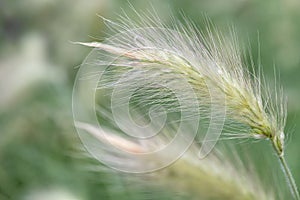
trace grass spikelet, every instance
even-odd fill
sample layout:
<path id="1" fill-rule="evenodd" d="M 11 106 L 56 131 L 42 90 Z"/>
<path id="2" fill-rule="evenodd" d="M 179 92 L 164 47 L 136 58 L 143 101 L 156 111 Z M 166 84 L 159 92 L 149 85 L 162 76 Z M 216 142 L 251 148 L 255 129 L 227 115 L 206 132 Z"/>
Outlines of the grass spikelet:
<path id="1" fill-rule="evenodd" d="M 230 139 L 241 138 L 268 139 L 271 143 L 278 157 L 292 193 L 295 199 L 300 199 L 296 184 L 284 158 L 284 130 L 286 119 L 286 102 L 282 94 L 271 95 L 267 86 L 264 85 L 264 78 L 249 70 L 243 61 L 243 57 L 239 48 L 236 35 L 233 30 L 227 38 L 212 25 L 208 25 L 206 30 L 202 32 L 198 31 L 193 24 L 188 22 L 184 25 L 176 22 L 171 27 L 165 26 L 157 16 L 149 15 L 142 16 L 138 14 L 139 21 L 134 21 L 125 15 L 121 17 L 118 23 L 103 19 L 117 35 L 103 43 L 96 42 L 86 43 L 76 42 L 82 45 L 95 48 L 108 57 L 116 58 L 113 63 L 99 61 L 98 65 L 105 65 L 109 66 L 105 73 L 104 79 L 100 80 L 98 89 L 111 89 L 119 87 L 129 91 L 134 96 L 137 116 L 144 117 L 143 108 L 158 105 L 163 106 L 168 114 L 177 113 L 183 110 L 192 114 L 185 116 L 185 120 L 195 119 L 195 103 L 201 114 L 207 119 L 212 116 L 209 107 L 213 106 L 225 111 L 226 119 L 225 128 L 221 137 Z M 180 92 L 180 97 L 184 98 L 185 105 L 177 104 L 178 97 L 165 88 L 172 88 Z M 153 139 L 161 144 L 171 135 L 171 130 L 164 131 L 164 139 Z M 124 149 L 123 144 L 119 145 L 120 138 L 115 138 L 108 136 L 109 141 Z M 194 93 L 187 90 L 181 85 L 183 79 L 187 81 Z M 143 145 L 140 140 L 135 143 L 128 145 L 137 149 Z M 129 125 L 126 120 L 121 125 L 125 127 Z M 219 110 L 215 110 L 214 116 L 218 116 Z M 256 199 L 269 199 L 265 196 Z M 194 94 L 198 101 L 194 102 Z M 250 195 L 249 199 L 255 199 Z M 153 143 L 154 148 L 158 145 Z"/>
<path id="2" fill-rule="evenodd" d="M 239 200 L 254 200 L 259 199 L 263 200 L 274 199 L 274 195 L 272 190 L 266 191 L 256 174 L 249 171 L 237 156 L 232 159 L 225 159 L 223 154 L 219 154 L 214 150 L 206 159 L 202 160 L 194 159 L 197 156 L 198 144 L 193 144 L 183 157 L 175 163 L 165 169 L 150 175 L 145 174 L 142 176 L 147 178 L 148 184 L 155 184 L 155 185 L 174 192 L 181 191 L 177 194 L 179 195 L 184 191 L 189 199 L 217 199 L 230 200 L 234 199 Z M 133 142 L 117 136 L 108 129 L 103 133 L 101 130 L 86 123 L 77 123 L 76 126 L 81 129 L 87 130 L 87 132 L 99 140 L 106 140 L 121 149 L 134 153 L 144 153 L 149 151 L 148 147 Z M 116 154 L 116 152 L 112 152 L 109 159 L 114 162 L 133 162 L 126 159 L 121 155 Z M 159 138 L 162 140 L 156 140 L 154 145 L 158 148 L 163 146 L 163 138 Z M 131 163 L 131 165 L 139 165 L 144 163 Z M 163 159 L 158 157 L 152 159 Z M 177 130 L 169 130 L 173 132 Z"/>

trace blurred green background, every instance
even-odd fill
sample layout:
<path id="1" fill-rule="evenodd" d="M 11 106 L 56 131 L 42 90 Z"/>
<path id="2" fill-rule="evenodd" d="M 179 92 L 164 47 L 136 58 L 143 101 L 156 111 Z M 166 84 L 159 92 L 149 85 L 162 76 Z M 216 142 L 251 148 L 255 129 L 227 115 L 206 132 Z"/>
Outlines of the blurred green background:
<path id="1" fill-rule="evenodd" d="M 0 0 L 0 199 L 47 199 L 45 195 L 50 199 L 121 199 L 130 198 L 130 191 L 125 194 L 111 193 L 113 187 L 124 187 L 117 177 L 104 172 L 93 172 L 83 169 L 82 164 L 83 160 L 73 155 L 74 149 L 79 143 L 73 123 L 71 105 L 71 96 L 74 79 L 79 65 L 91 49 L 69 43 L 72 41 L 91 41 L 95 38 L 104 38 L 107 30 L 102 21 L 96 14 L 115 20 L 123 8 L 128 13 L 132 12 L 127 0 L 66 0 L 62 1 L 54 0 Z M 288 119 L 287 130 L 288 134 L 286 152 L 288 162 L 296 178 L 296 182 L 300 185 L 300 117 L 300 0 L 294 0 L 175 0 L 149 1 L 137 0 L 129 2 L 139 11 L 151 9 L 151 5 L 166 22 L 170 21 L 170 12 L 179 17 L 181 12 L 193 20 L 199 27 L 203 27 L 203 14 L 207 15 L 217 27 L 225 27 L 229 22 L 235 25 L 237 31 L 247 35 L 251 44 L 254 60 L 256 60 L 258 50 L 257 40 L 259 31 L 261 62 L 267 79 L 272 80 L 274 64 L 280 74 L 282 84 L 288 97 Z M 116 182 L 119 184 L 112 186 L 108 184 Z"/>

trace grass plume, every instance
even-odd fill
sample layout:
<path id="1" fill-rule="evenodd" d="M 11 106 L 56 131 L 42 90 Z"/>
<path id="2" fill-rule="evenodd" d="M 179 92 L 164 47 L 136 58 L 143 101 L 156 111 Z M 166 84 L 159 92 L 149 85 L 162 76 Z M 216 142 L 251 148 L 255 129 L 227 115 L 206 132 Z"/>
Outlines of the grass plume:
<path id="1" fill-rule="evenodd" d="M 92 47 L 107 53 L 108 57 L 117 57 L 113 64 L 104 62 L 98 65 L 110 65 L 110 70 L 107 79 L 99 82 L 99 89 L 119 87 L 126 88 L 134 93 L 142 85 L 143 90 L 134 96 L 137 104 L 141 103 L 148 106 L 163 105 L 168 113 L 177 112 L 184 110 L 192 112 L 191 107 L 178 105 L 176 97 L 160 85 L 161 82 L 176 88 L 190 105 L 195 104 L 190 92 L 185 90 L 179 83 L 182 77 L 190 84 L 198 99 L 199 109 L 208 118 L 210 117 L 208 107 L 212 105 L 220 106 L 226 110 L 226 120 L 229 121 L 226 131 L 222 137 L 231 139 L 240 138 L 268 139 L 277 155 L 282 166 L 282 170 L 286 176 L 289 187 L 295 199 L 300 199 L 296 184 L 284 158 L 284 140 L 285 136 L 284 129 L 286 121 L 286 101 L 281 93 L 272 94 L 266 85 L 263 76 L 245 67 L 242 54 L 238 46 L 236 34 L 232 31 L 229 37 L 224 36 L 213 25 L 208 25 L 206 31 L 201 32 L 196 29 L 194 24 L 187 21 L 185 25 L 175 22 L 172 27 L 165 26 L 156 15 L 141 16 L 138 12 L 139 21 L 134 21 L 125 15 L 121 17 L 118 23 L 105 19 L 111 29 L 119 35 L 103 43 L 96 42 L 86 43 L 76 42 L 82 45 Z M 119 145 L 120 138 L 113 138 L 109 136 L 109 141 L 124 149 L 125 142 Z M 127 144 L 127 148 L 140 149 L 141 142 Z M 252 195 L 259 195 L 252 192 L 248 199 L 268 199 L 267 197 L 261 198 Z M 115 81 L 122 78 L 122 82 Z M 212 93 L 211 88 L 216 92 Z M 187 120 L 195 116 L 190 116 Z M 239 124 L 236 128 L 235 123 Z M 190 168 L 187 172 L 192 171 Z"/>

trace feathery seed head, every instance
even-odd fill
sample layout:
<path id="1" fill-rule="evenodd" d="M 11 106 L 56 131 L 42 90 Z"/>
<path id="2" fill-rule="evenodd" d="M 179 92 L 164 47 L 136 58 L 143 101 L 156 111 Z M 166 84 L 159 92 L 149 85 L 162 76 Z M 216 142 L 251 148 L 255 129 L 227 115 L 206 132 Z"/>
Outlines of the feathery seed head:
<path id="1" fill-rule="evenodd" d="M 284 136 L 283 132 L 285 121 L 286 110 L 282 98 L 273 97 L 266 92 L 260 92 L 264 89 L 262 77 L 250 74 L 249 70 L 245 68 L 237 43 L 236 35 L 233 30 L 230 38 L 226 38 L 211 25 L 208 26 L 206 34 L 196 30 L 193 25 L 189 23 L 185 26 L 181 24 L 177 24 L 172 28 L 177 31 L 171 30 L 166 26 L 157 18 L 146 18 L 147 20 L 142 19 L 138 22 L 134 22 L 124 16 L 119 24 L 106 20 L 110 25 L 112 29 L 116 31 L 118 35 L 117 39 L 114 38 L 105 44 L 96 42 L 88 43 L 78 43 L 80 44 L 101 49 L 115 55 L 122 57 L 117 65 L 126 66 L 124 69 L 135 73 L 137 76 L 133 78 L 128 77 L 122 84 L 134 85 L 140 82 L 159 82 L 163 81 L 168 82 L 176 82 L 176 76 L 179 75 L 184 77 L 195 91 L 199 98 L 200 109 L 212 104 L 224 105 L 227 114 L 226 117 L 249 127 L 248 132 L 248 137 L 259 138 L 267 138 L 274 142 L 279 154 L 283 154 L 284 140 Z M 218 94 L 211 94 L 207 85 L 207 83 L 218 89 Z M 242 132 L 244 134 L 234 133 L 237 138 L 247 136 Z M 143 78 L 139 79 L 137 72 L 144 74 Z M 161 94 L 164 90 L 157 88 L 156 92 Z M 109 87 L 106 83 L 102 84 L 100 87 Z M 270 102 L 274 98 L 277 105 Z M 146 81 L 145 77 L 150 77 Z M 190 94 L 186 94 L 187 99 Z"/>
<path id="2" fill-rule="evenodd" d="M 116 35 L 102 43 L 98 42 L 85 43 L 77 42 L 79 44 L 95 48 L 93 53 L 100 56 L 101 60 L 92 61 L 97 67 L 91 74 L 93 75 L 100 71 L 101 78 L 96 80 L 97 85 L 94 89 L 101 92 L 110 91 L 111 101 L 110 100 L 111 112 L 107 120 L 113 128 L 100 130 L 90 125 L 83 123 L 76 123 L 79 127 L 97 138 L 103 146 L 101 150 L 109 152 L 108 156 L 94 156 L 116 168 L 125 166 L 125 171 L 134 172 L 130 168 L 150 166 L 140 171 L 148 172 L 161 167 L 167 158 L 183 152 L 187 149 L 185 147 L 178 152 L 177 148 L 185 145 L 190 146 L 198 130 L 198 125 L 192 124 L 195 122 L 199 123 L 199 115 L 210 122 L 208 130 L 201 148 L 207 149 L 206 144 L 210 145 L 206 153 L 211 151 L 219 136 L 230 139 L 241 138 L 270 139 L 279 157 L 283 159 L 284 145 L 284 129 L 286 117 L 286 101 L 278 93 L 271 94 L 270 90 L 264 85 L 264 78 L 246 68 L 242 56 L 238 47 L 236 34 L 233 30 L 229 38 L 224 36 L 209 24 L 206 32 L 197 31 L 192 23 L 184 25 L 175 23 L 171 29 L 162 23 L 157 16 L 140 16 L 139 21 L 134 22 L 125 15 L 118 24 L 104 19 Z M 245 192 L 241 192 L 245 199 L 254 199 L 258 196 L 262 199 L 271 199 L 263 192 L 256 194 L 254 189 L 260 188 L 249 184 Z M 171 147 L 166 145 L 176 133 L 175 127 L 184 132 L 184 134 L 172 141 L 182 140 Z M 150 150 L 164 149 L 169 147 L 169 151 L 159 154 L 155 152 L 148 157 L 143 157 Z M 113 133 L 117 125 L 119 134 L 126 133 L 130 136 L 134 136 L 132 141 Z M 169 115 L 174 120 L 187 123 L 182 126 L 166 120 Z M 94 143 L 87 143 L 92 151 L 97 153 Z M 147 125 L 142 127 L 131 122 L 135 120 Z M 133 104 L 135 109 L 130 112 L 128 108 Z M 146 119 L 145 114 L 149 109 L 149 120 Z M 240 178 L 232 181 L 239 185 Z M 174 115 L 181 113 L 181 118 Z M 248 192 L 255 196 L 247 196 Z M 163 134 L 156 137 L 155 133 Z M 116 148 L 110 148 L 109 143 Z M 100 115 L 105 109 L 101 108 Z M 188 159 L 189 166 L 192 161 Z M 144 140 L 149 138 L 150 142 Z M 81 118 L 75 115 L 77 119 Z"/>

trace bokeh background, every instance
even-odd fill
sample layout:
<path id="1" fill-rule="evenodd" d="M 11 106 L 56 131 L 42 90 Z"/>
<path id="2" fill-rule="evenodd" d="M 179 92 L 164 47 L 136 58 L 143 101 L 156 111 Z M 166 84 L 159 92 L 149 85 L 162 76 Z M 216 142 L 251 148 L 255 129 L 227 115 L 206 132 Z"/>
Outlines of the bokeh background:
<path id="1" fill-rule="evenodd" d="M 73 125 L 71 103 L 72 87 L 78 67 L 89 52 L 89 48 L 72 44 L 70 41 L 91 41 L 95 39 L 104 39 L 107 28 L 97 14 L 115 20 L 122 9 L 129 13 L 132 12 L 127 0 L 21 0 L 0 0 L 0 199 L 6 200 L 11 199 L 62 199 L 66 200 L 107 199 L 130 199 L 130 191 L 118 193 L 116 189 L 122 187 L 126 191 L 126 186 L 118 176 L 99 171 L 96 173 L 89 170 L 84 170 L 82 166 L 84 159 L 77 157 L 73 150 L 80 143 Z M 133 0 L 129 2 L 139 11 L 148 10 L 154 8 L 161 18 L 167 22 L 171 20 L 170 13 L 178 17 L 182 11 L 200 27 L 204 26 L 203 15 L 209 16 L 217 27 L 227 26 L 228 22 L 234 25 L 239 33 L 248 37 L 242 37 L 243 42 L 251 44 L 254 60 L 258 60 L 258 36 L 259 34 L 261 62 L 267 79 L 273 81 L 274 65 L 281 76 L 281 82 L 289 99 L 288 110 L 289 114 L 287 128 L 288 135 L 286 148 L 287 160 L 296 178 L 296 182 L 300 185 L 300 31 L 300 1 L 296 0 L 176 0 L 160 0 L 153 1 Z"/>

